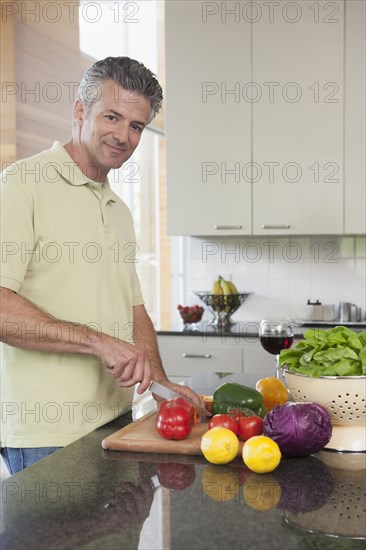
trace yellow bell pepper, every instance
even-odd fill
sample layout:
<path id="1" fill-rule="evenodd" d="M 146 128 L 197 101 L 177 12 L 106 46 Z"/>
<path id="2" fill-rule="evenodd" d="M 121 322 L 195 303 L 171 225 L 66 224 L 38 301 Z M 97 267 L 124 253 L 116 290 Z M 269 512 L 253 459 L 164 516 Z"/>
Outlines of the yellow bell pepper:
<path id="1" fill-rule="evenodd" d="M 268 377 L 258 380 L 256 385 L 256 389 L 262 394 L 263 398 L 263 404 L 268 412 L 278 405 L 283 404 L 287 402 L 289 397 L 289 392 L 285 385 L 282 382 L 282 381 L 275 377 Z"/>

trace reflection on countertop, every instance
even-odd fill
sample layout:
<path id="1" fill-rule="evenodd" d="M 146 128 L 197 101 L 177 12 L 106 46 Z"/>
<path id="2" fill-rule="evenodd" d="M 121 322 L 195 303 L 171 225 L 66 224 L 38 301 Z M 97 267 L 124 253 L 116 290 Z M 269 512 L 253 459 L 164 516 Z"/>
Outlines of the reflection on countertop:
<path id="1" fill-rule="evenodd" d="M 211 465 L 201 456 L 104 451 L 101 446 L 102 439 L 132 422 L 132 415 L 128 413 L 2 483 L 2 548 L 59 550 L 69 548 L 161 550 L 166 549 L 222 550 L 222 548 L 287 549 L 331 548 L 335 550 L 362 550 L 365 544 L 365 531 L 366 453 L 341 453 L 323 451 L 309 457 L 298 459 L 283 458 L 278 468 L 270 474 L 252 474 L 239 458 L 224 466 Z M 186 381 L 197 392 L 208 393 L 219 383 L 216 374 L 199 375 Z M 250 386 L 254 379 L 238 374 L 234 379 Z"/>

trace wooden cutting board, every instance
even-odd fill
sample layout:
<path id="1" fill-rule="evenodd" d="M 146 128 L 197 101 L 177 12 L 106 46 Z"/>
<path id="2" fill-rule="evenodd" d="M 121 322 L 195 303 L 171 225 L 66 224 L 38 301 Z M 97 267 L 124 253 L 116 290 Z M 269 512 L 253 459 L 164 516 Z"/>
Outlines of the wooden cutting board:
<path id="1" fill-rule="evenodd" d="M 131 423 L 127 426 L 110 435 L 102 441 L 102 448 L 107 449 L 121 451 L 132 451 L 136 452 L 202 455 L 200 447 L 201 439 L 202 435 L 208 430 L 208 422 L 199 423 L 193 426 L 191 434 L 186 439 L 179 441 L 165 439 L 156 432 L 155 425 L 156 411 L 153 411 L 140 419 Z M 240 442 L 239 457 L 244 443 Z"/>

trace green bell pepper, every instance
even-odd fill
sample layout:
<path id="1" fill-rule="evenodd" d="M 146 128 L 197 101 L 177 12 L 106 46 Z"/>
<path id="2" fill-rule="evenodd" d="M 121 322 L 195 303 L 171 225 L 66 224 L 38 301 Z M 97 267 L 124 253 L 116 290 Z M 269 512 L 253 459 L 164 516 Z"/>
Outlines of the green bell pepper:
<path id="1" fill-rule="evenodd" d="M 211 408 L 212 414 L 225 414 L 230 409 L 236 408 L 239 409 L 249 408 L 257 415 L 262 416 L 264 410 L 263 405 L 263 397 L 261 393 L 254 389 L 235 383 L 224 383 L 214 392 L 212 406 Z"/>

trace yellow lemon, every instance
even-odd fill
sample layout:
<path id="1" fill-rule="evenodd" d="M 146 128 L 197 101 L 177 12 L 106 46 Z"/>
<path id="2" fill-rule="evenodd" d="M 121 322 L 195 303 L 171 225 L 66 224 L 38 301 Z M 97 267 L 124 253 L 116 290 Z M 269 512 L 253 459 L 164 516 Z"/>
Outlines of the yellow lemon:
<path id="1" fill-rule="evenodd" d="M 201 450 L 205 458 L 210 462 L 214 464 L 225 464 L 230 462 L 237 456 L 239 449 L 239 441 L 237 436 L 229 429 L 222 427 L 214 427 L 206 432 L 202 437 L 201 442 Z"/>
<path id="2" fill-rule="evenodd" d="M 272 471 L 279 465 L 281 458 L 281 453 L 277 443 L 268 437 L 263 435 L 255 436 L 247 440 L 244 444 L 242 452 L 243 460 L 247 467 L 256 473 L 267 473 Z"/>
<path id="3" fill-rule="evenodd" d="M 264 511 L 274 508 L 279 503 L 281 496 L 281 488 L 277 480 L 271 476 L 264 476 L 255 474 L 245 481 L 243 488 L 243 496 L 248 505 L 257 510 Z"/>
<path id="4" fill-rule="evenodd" d="M 202 473 L 201 482 L 204 493 L 213 500 L 219 502 L 226 502 L 236 497 L 239 491 L 239 481 L 237 476 L 230 467 L 226 466 L 212 465 L 213 464 L 205 467 Z"/>

